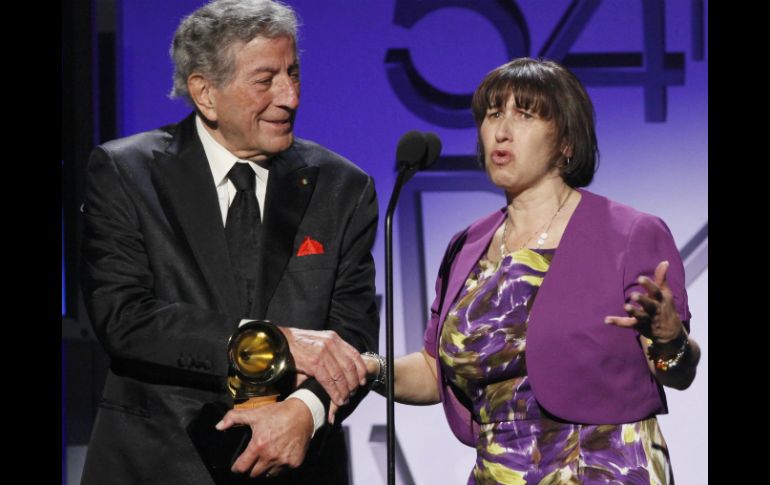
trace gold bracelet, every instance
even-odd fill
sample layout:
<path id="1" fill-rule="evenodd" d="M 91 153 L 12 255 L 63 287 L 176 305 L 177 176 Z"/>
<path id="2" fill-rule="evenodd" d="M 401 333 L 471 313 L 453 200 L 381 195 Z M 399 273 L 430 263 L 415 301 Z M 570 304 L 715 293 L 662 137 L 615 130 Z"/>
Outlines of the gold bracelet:
<path id="1" fill-rule="evenodd" d="M 674 356 L 668 359 L 664 359 L 657 357 L 654 361 L 655 368 L 660 371 L 665 372 L 678 366 L 684 358 L 685 355 L 689 347 L 689 337 L 685 335 L 684 341 Z"/>

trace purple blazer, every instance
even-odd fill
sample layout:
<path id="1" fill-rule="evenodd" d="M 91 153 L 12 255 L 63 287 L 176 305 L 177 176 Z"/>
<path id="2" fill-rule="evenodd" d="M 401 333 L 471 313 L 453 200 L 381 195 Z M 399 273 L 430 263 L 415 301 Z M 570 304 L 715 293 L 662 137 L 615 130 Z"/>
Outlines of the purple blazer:
<path id="1" fill-rule="evenodd" d="M 540 405 L 553 415 L 570 422 L 593 424 L 615 424 L 631 422 L 667 412 L 665 395 L 649 369 L 635 331 L 604 324 L 607 315 L 625 315 L 623 308 L 632 291 L 644 291 L 636 281 L 639 275 L 652 276 L 658 263 L 666 259 L 670 262 L 667 277 L 678 313 L 689 330 L 690 315 L 684 281 L 684 267 L 669 229 L 661 219 L 581 189 L 582 197 L 566 229 L 531 310 L 527 334 L 526 364 L 532 389 Z M 505 208 L 475 221 L 467 230 L 467 239 L 451 265 L 444 304 L 439 313 L 439 296 L 435 299 L 431 308 L 431 317 L 424 336 L 426 352 L 438 356 L 438 337 L 447 314 L 473 268 L 485 253 L 496 230 L 504 222 Z M 475 447 L 479 427 L 443 378 L 441 366 L 437 361 L 440 396 L 451 428 L 460 441 Z M 436 283 L 436 294 L 440 294 L 442 282 L 440 276 Z"/>

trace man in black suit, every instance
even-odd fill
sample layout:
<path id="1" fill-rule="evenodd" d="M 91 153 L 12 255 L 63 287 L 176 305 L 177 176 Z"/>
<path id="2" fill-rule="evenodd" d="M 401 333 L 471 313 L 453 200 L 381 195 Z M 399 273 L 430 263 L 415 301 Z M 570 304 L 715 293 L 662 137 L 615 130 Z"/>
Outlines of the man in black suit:
<path id="1" fill-rule="evenodd" d="M 272 483 L 347 483 L 347 458 L 340 423 L 366 394 L 356 391 L 365 381 L 365 367 L 359 352 L 377 349 L 379 323 L 374 297 L 374 264 L 370 253 L 377 226 L 377 203 L 372 179 L 348 160 L 314 143 L 294 138 L 293 127 L 300 91 L 295 15 L 287 6 L 267 0 L 218 0 L 198 9 L 180 23 L 171 50 L 175 65 L 173 95 L 187 99 L 196 111 L 180 123 L 106 143 L 93 151 L 88 166 L 88 185 L 83 212 L 85 223 L 83 283 L 87 307 L 97 335 L 112 360 L 84 467 L 83 483 L 136 484 L 140 483 L 191 484 L 258 482 L 266 478 Z M 287 399 L 255 409 L 228 411 L 217 430 L 243 424 L 251 427 L 251 441 L 225 474 L 210 468 L 189 430 L 206 405 L 234 406 L 226 385 L 228 373 L 227 343 L 239 326 L 252 318 L 272 320 L 287 339 L 296 371 Z M 327 423 L 329 399 L 340 407 L 334 426 Z M 247 199 L 251 212 L 239 212 Z M 251 182 L 237 182 L 235 171 Z"/>

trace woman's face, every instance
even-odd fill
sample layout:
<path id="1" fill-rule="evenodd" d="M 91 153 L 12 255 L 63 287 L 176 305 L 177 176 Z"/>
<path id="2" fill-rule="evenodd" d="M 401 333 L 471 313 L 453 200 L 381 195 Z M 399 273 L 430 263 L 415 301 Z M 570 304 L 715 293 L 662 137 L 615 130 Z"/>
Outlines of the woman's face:
<path id="1" fill-rule="evenodd" d="M 555 140 L 555 126 L 552 120 L 544 120 L 532 112 L 516 107 L 513 95 L 509 95 L 505 105 L 488 109 L 480 127 L 479 132 L 483 148 L 486 171 L 494 184 L 510 193 L 518 193 L 526 189 L 537 185 L 547 179 L 560 176 L 555 162 L 558 157 L 558 151 Z"/>

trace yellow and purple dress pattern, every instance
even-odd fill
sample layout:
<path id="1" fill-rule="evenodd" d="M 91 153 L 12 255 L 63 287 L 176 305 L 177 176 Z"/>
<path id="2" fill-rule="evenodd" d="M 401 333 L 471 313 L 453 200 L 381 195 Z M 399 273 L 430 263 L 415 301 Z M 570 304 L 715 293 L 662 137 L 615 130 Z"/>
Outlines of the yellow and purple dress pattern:
<path id="1" fill-rule="evenodd" d="M 480 425 L 476 463 L 467 484 L 529 484 L 546 485 L 569 484 L 672 484 L 667 448 L 655 417 L 637 422 L 615 425 L 595 425 L 568 423 L 550 415 L 538 405 L 528 380 L 526 365 L 526 334 L 530 310 L 556 250 L 523 248 L 508 255 L 496 264 L 482 258 L 467 280 L 443 326 L 439 344 L 439 360 L 445 376 L 466 399 L 475 419 Z"/>

